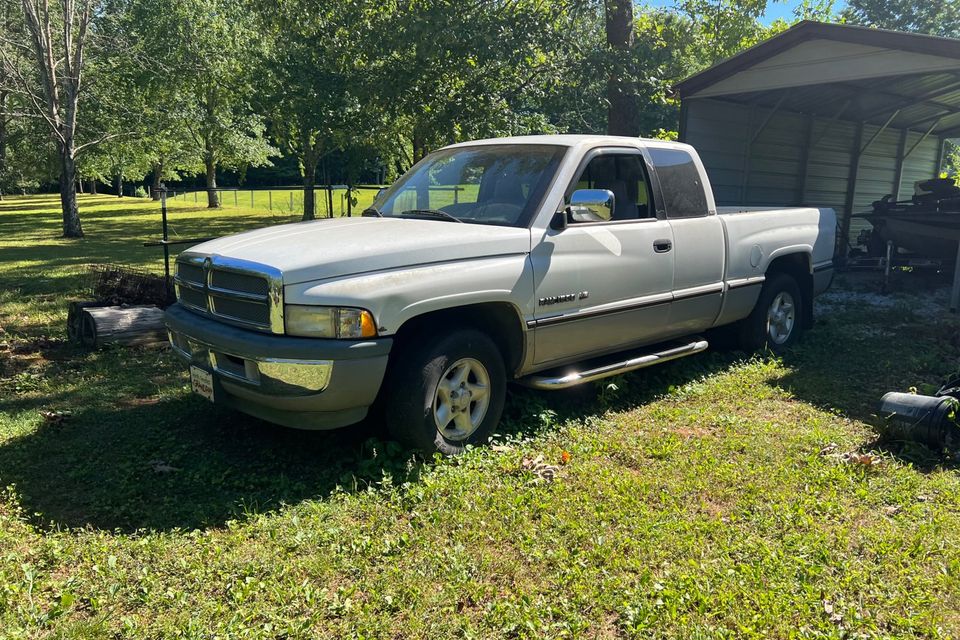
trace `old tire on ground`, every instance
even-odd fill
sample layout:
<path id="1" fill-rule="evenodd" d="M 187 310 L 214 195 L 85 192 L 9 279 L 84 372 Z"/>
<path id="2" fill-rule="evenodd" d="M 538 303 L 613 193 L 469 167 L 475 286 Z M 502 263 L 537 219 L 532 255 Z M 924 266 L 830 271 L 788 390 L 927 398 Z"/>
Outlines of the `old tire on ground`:
<path id="1" fill-rule="evenodd" d="M 766 348 L 777 354 L 783 353 L 798 340 L 803 329 L 802 322 L 803 301 L 799 285 L 793 277 L 784 273 L 773 273 L 765 280 L 756 304 L 750 315 L 739 324 L 739 343 L 741 348 L 747 351 L 754 351 Z"/>
<path id="2" fill-rule="evenodd" d="M 485 443 L 498 423 L 503 409 L 506 389 L 506 374 L 502 355 L 494 342 L 485 333 L 465 328 L 435 338 L 430 334 L 422 334 L 410 340 L 398 353 L 389 378 L 385 406 L 385 417 L 390 434 L 405 445 L 427 452 L 439 452 L 450 455 L 462 452 L 467 445 Z"/>

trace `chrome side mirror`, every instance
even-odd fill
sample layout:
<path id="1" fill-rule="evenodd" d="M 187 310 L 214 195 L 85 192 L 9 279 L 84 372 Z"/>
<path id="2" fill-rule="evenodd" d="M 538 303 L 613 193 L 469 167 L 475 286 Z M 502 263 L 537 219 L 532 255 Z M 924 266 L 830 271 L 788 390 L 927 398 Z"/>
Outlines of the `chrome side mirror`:
<path id="1" fill-rule="evenodd" d="M 581 189 L 573 192 L 570 199 L 570 203 L 567 209 L 569 221 L 573 223 L 584 222 L 593 222 L 608 221 L 612 219 L 615 202 L 615 197 L 611 190 L 604 189 Z"/>

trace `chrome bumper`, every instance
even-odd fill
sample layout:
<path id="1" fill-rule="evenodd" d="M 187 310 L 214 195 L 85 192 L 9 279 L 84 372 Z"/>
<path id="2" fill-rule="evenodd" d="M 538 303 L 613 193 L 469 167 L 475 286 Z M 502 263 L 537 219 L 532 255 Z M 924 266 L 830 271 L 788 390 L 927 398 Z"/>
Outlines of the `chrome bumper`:
<path id="1" fill-rule="evenodd" d="M 216 346 L 172 330 L 167 330 L 171 346 L 178 355 L 189 363 L 205 365 L 225 378 L 250 385 L 265 394 L 283 396 L 298 396 L 314 394 L 325 390 L 329 385 L 333 372 L 334 360 L 308 360 L 275 358 L 227 352 Z"/>
<path id="2" fill-rule="evenodd" d="M 348 425 L 363 419 L 376 398 L 385 375 L 392 343 L 389 337 L 363 341 L 331 340 L 274 335 L 227 325 L 174 304 L 165 311 L 165 320 L 174 351 L 190 364 L 212 372 L 216 402 L 271 422 L 301 429 L 329 429 Z"/>

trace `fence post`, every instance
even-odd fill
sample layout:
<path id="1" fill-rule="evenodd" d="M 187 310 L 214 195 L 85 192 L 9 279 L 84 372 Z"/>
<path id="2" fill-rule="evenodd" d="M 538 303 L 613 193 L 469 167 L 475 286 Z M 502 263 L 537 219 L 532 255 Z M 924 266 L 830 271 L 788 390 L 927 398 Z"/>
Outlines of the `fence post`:
<path id="1" fill-rule="evenodd" d="M 289 202 L 290 212 L 292 213 L 294 210 L 293 196 L 293 192 L 291 190 L 289 193 Z"/>
<path id="2" fill-rule="evenodd" d="M 235 206 L 238 206 L 238 191 L 236 190 L 235 189 L 234 194 Z"/>
<path id="3" fill-rule="evenodd" d="M 167 204 L 167 197 L 166 188 L 161 186 L 160 190 L 161 200 L 162 234 L 164 259 L 165 277 L 164 283 L 165 289 L 165 293 L 168 299 L 171 297 L 170 265 L 169 260 L 168 229 Z"/>
<path id="4" fill-rule="evenodd" d="M 268 190 L 268 207 L 271 212 L 272 210 L 272 190 Z"/>
<path id="5" fill-rule="evenodd" d="M 194 202 L 197 203 L 198 201 L 197 193 L 198 192 L 194 191 Z"/>
<path id="6" fill-rule="evenodd" d="M 255 190 L 251 189 L 250 194 L 251 205 L 250 205 L 252 210 L 253 209 L 255 205 L 254 204 L 254 191 Z"/>
<path id="7" fill-rule="evenodd" d="M 346 192 L 347 196 L 347 217 L 352 217 L 352 186 L 348 184 Z"/>

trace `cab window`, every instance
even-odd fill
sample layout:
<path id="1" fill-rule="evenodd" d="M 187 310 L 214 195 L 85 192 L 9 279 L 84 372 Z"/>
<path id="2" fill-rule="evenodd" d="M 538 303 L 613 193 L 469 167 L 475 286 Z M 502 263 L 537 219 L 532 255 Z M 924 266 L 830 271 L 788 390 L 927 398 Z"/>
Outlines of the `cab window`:
<path id="1" fill-rule="evenodd" d="M 643 157 L 638 154 L 603 154 L 595 157 L 589 162 L 567 195 L 567 203 L 573 191 L 583 189 L 601 189 L 610 191 L 614 197 L 614 207 L 609 219 L 599 218 L 595 221 L 615 221 L 634 220 L 657 217 L 655 208 L 652 204 L 650 185 Z"/>
<path id="2" fill-rule="evenodd" d="M 708 206 L 705 193 L 705 188 L 698 169 L 691 155 L 686 151 L 679 149 L 651 147 L 649 151 L 659 180 L 664 205 L 668 218 L 698 217 L 708 215 Z"/>

